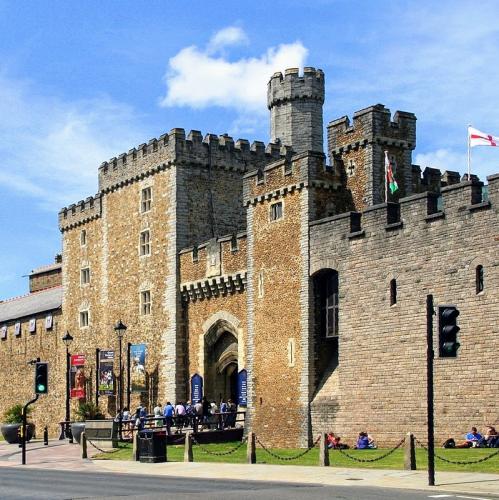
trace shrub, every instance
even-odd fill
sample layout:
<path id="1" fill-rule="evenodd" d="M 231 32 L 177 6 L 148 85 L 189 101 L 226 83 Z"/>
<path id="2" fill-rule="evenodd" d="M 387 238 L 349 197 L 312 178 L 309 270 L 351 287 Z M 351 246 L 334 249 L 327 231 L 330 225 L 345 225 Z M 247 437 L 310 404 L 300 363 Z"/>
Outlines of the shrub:
<path id="1" fill-rule="evenodd" d="M 3 418 L 3 422 L 7 424 L 11 424 L 22 423 L 22 412 L 24 405 L 19 403 L 7 409 L 4 414 Z M 32 408 L 28 407 L 26 413 L 28 418 L 31 413 L 31 409 Z"/>
<path id="2" fill-rule="evenodd" d="M 81 403 L 76 411 L 76 421 L 95 420 L 100 420 L 105 418 L 104 414 L 100 410 L 99 406 L 92 402 L 85 402 Z"/>

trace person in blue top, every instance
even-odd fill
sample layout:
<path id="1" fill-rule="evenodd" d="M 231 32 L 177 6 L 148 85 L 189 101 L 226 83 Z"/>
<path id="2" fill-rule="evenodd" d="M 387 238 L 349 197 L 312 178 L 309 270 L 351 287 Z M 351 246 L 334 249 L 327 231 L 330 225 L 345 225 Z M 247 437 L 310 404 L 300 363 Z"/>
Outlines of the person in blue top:
<path id="1" fill-rule="evenodd" d="M 165 418 L 165 423 L 167 431 L 167 434 L 170 435 L 171 433 L 171 427 L 173 423 L 173 419 L 174 409 L 173 405 L 168 401 L 164 407 L 163 412 L 163 414 Z"/>
<path id="2" fill-rule="evenodd" d="M 368 449 L 369 447 L 369 438 L 367 433 L 365 432 L 360 432 L 358 436 L 355 448 L 358 449 Z"/>
<path id="3" fill-rule="evenodd" d="M 479 447 L 480 443 L 482 440 L 482 435 L 478 432 L 476 427 L 472 427 L 470 432 L 466 434 L 465 439 L 465 441 L 456 446 L 456 448 L 460 448 Z"/>

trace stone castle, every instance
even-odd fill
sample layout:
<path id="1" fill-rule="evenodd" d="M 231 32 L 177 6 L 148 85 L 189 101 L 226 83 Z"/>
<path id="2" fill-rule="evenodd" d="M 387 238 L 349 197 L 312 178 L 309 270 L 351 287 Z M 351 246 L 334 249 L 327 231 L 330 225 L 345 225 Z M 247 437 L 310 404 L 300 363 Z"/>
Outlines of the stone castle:
<path id="1" fill-rule="evenodd" d="M 426 295 L 433 294 L 436 304 L 454 304 L 460 309 L 460 348 L 457 358 L 438 358 L 437 322 L 434 327 L 436 431 L 438 440 L 463 433 L 470 425 L 484 425 L 498 419 L 497 389 L 499 369 L 494 355 L 499 348 L 499 248 L 499 174 L 488 177 L 487 190 L 479 179 L 412 165 L 412 152 L 416 146 L 416 117 L 411 113 L 390 110 L 378 104 L 332 122 L 327 125 L 327 157 L 323 147 L 324 73 L 309 67 L 274 74 L 267 85 L 271 142 L 267 144 L 191 131 L 176 128 L 99 166 L 99 194 L 59 211 L 59 224 L 63 242 L 61 284 L 35 293 L 58 292 L 63 304 L 54 329 L 14 334 L 14 324 L 48 312 L 44 309 L 14 317 L 8 301 L 0 305 L 0 326 L 6 325 L 6 335 L 0 342 L 0 361 L 4 378 L 11 372 L 28 381 L 1 391 L 0 411 L 21 393 L 31 396 L 32 382 L 23 361 L 39 356 L 51 363 L 51 391 L 35 408 L 35 420 L 53 426 L 64 418 L 65 348 L 60 338 L 67 329 L 74 338 L 70 351 L 87 355 L 87 399 L 97 399 L 97 350 L 118 348 L 113 326 L 120 318 L 126 325 L 125 343 L 147 344 L 147 390 L 126 395 L 124 400 L 131 405 L 191 399 L 190 379 L 195 373 L 203 377 L 204 393 L 209 399 L 238 398 L 238 373 L 247 370 L 247 425 L 267 444 L 282 446 L 307 446 L 320 432 L 334 430 L 351 442 L 360 430 L 368 429 L 381 444 L 395 444 L 408 430 L 424 437 L 426 422 Z M 385 201 L 384 151 L 389 155 L 399 189 Z M 116 396 L 99 396 L 99 405 L 112 415 L 117 409 Z"/>

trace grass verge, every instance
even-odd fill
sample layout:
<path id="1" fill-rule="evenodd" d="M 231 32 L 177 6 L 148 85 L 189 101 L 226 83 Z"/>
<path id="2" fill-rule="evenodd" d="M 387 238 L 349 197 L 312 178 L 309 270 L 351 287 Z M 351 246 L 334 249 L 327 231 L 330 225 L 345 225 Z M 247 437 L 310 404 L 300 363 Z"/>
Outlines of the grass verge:
<path id="1" fill-rule="evenodd" d="M 380 461 L 361 463 L 352 460 L 336 450 L 331 450 L 329 454 L 331 466 L 356 468 L 385 469 L 403 469 L 404 459 L 404 452 L 401 448 Z M 489 460 L 480 463 L 465 465 L 449 464 L 436 458 L 435 462 L 437 471 L 449 471 L 499 473 L 499 454 Z M 302 457 L 296 460 L 283 461 L 271 456 L 264 450 L 257 446 L 257 463 L 261 463 L 285 465 L 302 465 L 311 466 L 318 465 L 319 457 L 319 451 L 316 447 Z M 193 450 L 194 462 L 238 463 L 246 463 L 246 446 L 244 445 L 232 454 L 220 456 L 211 455 L 195 444 Z M 498 449 L 439 449 L 435 452 L 441 457 L 455 461 L 475 461 L 490 455 Z M 92 458 L 99 460 L 132 460 L 132 444 L 120 444 L 120 448 L 112 453 L 100 454 Z M 360 459 L 372 459 L 383 454 L 389 450 L 378 449 L 376 450 L 345 450 L 350 456 Z M 178 462 L 183 461 L 184 445 L 177 445 L 167 447 L 167 461 Z M 239 443 L 233 442 L 229 443 L 202 445 L 205 449 L 213 453 L 222 453 L 232 449 Z M 419 447 L 416 451 L 417 470 L 423 470 L 427 469 L 427 453 Z M 283 457 L 292 457 L 303 451 L 299 449 L 271 449 L 271 451 Z"/>

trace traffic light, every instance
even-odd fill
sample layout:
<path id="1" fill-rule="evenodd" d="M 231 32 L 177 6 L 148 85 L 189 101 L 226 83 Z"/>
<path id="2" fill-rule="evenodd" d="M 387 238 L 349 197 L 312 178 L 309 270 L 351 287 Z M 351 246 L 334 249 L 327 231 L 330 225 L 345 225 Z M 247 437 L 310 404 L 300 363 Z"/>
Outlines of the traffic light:
<path id="1" fill-rule="evenodd" d="M 42 362 L 37 362 L 35 366 L 35 394 L 48 394 L 48 363 Z"/>
<path id="2" fill-rule="evenodd" d="M 459 349 L 460 345 L 457 339 L 457 335 L 460 329 L 457 323 L 457 318 L 460 314 L 458 309 L 455 306 L 449 305 L 438 306 L 439 326 L 439 357 L 457 357 L 457 350 Z"/>

